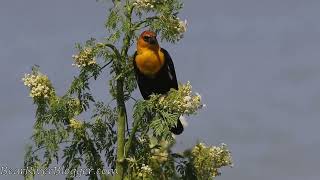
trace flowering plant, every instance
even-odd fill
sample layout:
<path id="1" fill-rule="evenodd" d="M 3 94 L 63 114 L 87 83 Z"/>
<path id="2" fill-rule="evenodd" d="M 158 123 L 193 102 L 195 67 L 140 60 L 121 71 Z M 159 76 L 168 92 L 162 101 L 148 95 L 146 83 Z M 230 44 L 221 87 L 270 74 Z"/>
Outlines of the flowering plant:
<path id="1" fill-rule="evenodd" d="M 91 171 L 98 172 L 106 167 L 114 169 L 115 180 L 144 179 L 209 179 L 221 174 L 219 168 L 231 165 L 231 155 L 226 145 L 208 147 L 204 144 L 200 143 L 190 150 L 182 152 L 173 152 L 172 147 L 175 143 L 175 138 L 168 129 L 177 123 L 177 118 L 184 120 L 185 116 L 194 115 L 206 105 L 202 103 L 202 97 L 197 93 L 193 93 L 190 82 L 180 84 L 178 90 L 171 89 L 166 95 L 152 95 L 149 100 L 137 100 L 131 96 L 136 87 L 135 77 L 133 72 L 132 55 L 129 51 L 141 29 L 148 28 L 158 33 L 162 41 L 176 43 L 182 38 L 187 29 L 187 21 L 179 19 L 178 15 L 183 3 L 179 0 L 113 0 L 113 7 L 109 9 L 109 15 L 105 24 L 108 36 L 100 42 L 92 38 L 83 44 L 77 44 L 77 53 L 72 56 L 73 63 L 79 70 L 79 75 L 75 77 L 70 86 L 64 95 L 58 96 L 49 78 L 40 72 L 39 67 L 34 67 L 32 72 L 24 76 L 23 81 L 30 91 L 30 97 L 34 100 L 36 107 L 36 116 L 33 133 L 31 138 L 32 142 L 27 148 L 24 163 L 25 169 L 32 168 L 49 168 L 53 163 L 62 164 L 65 170 L 77 170 L 84 166 L 91 170 L 86 175 L 93 180 L 110 178 L 104 173 L 91 173 Z M 101 100 L 91 92 L 90 85 L 91 79 L 97 79 L 108 66 L 109 70 L 109 94 L 111 101 L 107 103 Z M 36 174 L 32 173 L 24 173 L 25 179 L 33 179 Z M 68 173 L 65 178 L 74 179 L 75 175 Z M 133 102 L 131 118 L 127 112 Z M 86 116 L 91 113 L 91 117 Z"/>
<path id="2" fill-rule="evenodd" d="M 30 74 L 25 74 L 24 78 L 22 78 L 24 85 L 30 88 L 30 97 L 35 98 L 49 98 L 50 96 L 54 96 L 55 93 L 50 81 L 46 75 L 43 75 L 43 74 L 36 70 L 35 70 Z"/>

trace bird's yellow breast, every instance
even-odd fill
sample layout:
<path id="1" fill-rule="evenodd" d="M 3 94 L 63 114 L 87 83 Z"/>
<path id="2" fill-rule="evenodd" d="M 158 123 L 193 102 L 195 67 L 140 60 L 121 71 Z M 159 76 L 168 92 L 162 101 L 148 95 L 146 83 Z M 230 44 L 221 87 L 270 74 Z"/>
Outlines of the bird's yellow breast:
<path id="1" fill-rule="evenodd" d="M 140 72 L 146 75 L 151 76 L 155 75 L 161 68 L 163 65 L 165 61 L 164 55 L 160 50 L 156 51 L 154 51 L 149 49 L 145 49 L 139 52 L 138 53 L 135 59 L 136 63 L 137 66 Z"/>

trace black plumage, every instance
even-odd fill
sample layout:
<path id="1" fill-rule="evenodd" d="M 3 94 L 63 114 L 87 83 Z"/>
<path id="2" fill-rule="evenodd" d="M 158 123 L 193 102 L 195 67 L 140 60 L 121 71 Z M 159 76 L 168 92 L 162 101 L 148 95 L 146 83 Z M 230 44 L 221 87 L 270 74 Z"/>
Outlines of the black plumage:
<path id="1" fill-rule="evenodd" d="M 143 97 L 143 98 L 147 100 L 151 94 L 166 94 L 172 88 L 178 90 L 178 85 L 174 66 L 173 62 L 169 54 L 165 49 L 161 48 L 161 51 L 164 55 L 165 62 L 161 68 L 157 73 L 152 76 L 147 76 L 141 72 L 139 70 L 136 64 L 135 59 L 137 55 L 137 52 L 135 52 L 134 57 L 133 66 L 134 64 L 134 69 L 138 86 Z M 177 122 L 177 126 L 170 129 L 171 132 L 177 135 L 182 133 L 183 131 L 183 126 L 178 118 Z"/>

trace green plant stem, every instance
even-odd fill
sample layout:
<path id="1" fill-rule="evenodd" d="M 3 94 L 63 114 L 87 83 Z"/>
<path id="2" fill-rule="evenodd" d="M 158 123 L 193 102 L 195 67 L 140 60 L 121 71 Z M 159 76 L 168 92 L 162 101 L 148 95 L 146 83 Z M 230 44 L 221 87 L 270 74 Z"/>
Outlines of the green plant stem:
<path id="1" fill-rule="evenodd" d="M 135 23 L 133 27 L 133 30 L 138 30 L 142 28 L 141 26 L 146 23 L 156 19 L 160 19 L 159 18 L 158 16 L 152 16 L 154 17 L 149 17 L 144 20 L 140 21 Z"/>
<path id="2" fill-rule="evenodd" d="M 116 176 L 116 180 L 121 180 L 123 179 L 124 169 L 124 153 L 125 135 L 125 131 L 126 113 L 126 109 L 124 99 L 123 85 L 123 81 L 122 78 L 117 80 L 117 85 L 116 83 L 117 89 L 117 105 L 118 111 L 117 130 L 117 152 L 116 169 L 117 173 Z"/>
<path id="3" fill-rule="evenodd" d="M 123 40 L 123 47 L 121 53 L 122 57 L 126 57 L 127 58 L 128 51 L 130 46 L 130 42 L 134 33 L 135 29 L 130 28 L 132 27 L 133 26 L 132 21 L 132 15 L 134 7 L 132 5 L 128 10 L 128 11 L 125 15 L 128 20 L 129 24 L 130 27 L 129 28 L 129 32 L 127 32 L 126 31 L 125 36 Z"/>
<path id="4" fill-rule="evenodd" d="M 124 176 L 124 170 L 125 148 L 125 124 L 127 120 L 127 117 L 125 104 L 123 86 L 124 88 L 124 83 L 123 76 L 119 76 L 117 80 L 117 95 L 118 117 L 118 123 L 117 140 L 118 144 L 117 145 L 117 156 L 116 169 L 117 171 L 116 180 L 122 180 Z M 126 61 L 128 57 L 128 50 L 130 46 L 130 42 L 135 31 L 131 31 L 126 33 L 124 38 L 123 41 L 123 46 L 120 55 L 118 51 L 117 54 L 119 62 L 120 60 L 124 61 L 121 63 L 126 63 Z M 132 9 L 131 7 L 126 15 L 126 16 L 129 20 L 130 26 L 132 26 L 131 21 Z M 121 74 L 123 70 L 119 67 L 118 67 L 115 74 L 119 75 Z"/>
<path id="5" fill-rule="evenodd" d="M 127 157 L 129 150 L 132 144 L 132 141 L 135 135 L 136 131 L 137 131 L 139 126 L 139 122 L 142 120 L 140 118 L 139 121 L 135 121 L 134 124 L 133 128 L 127 141 L 125 147 L 125 156 Z"/>
<path id="6" fill-rule="evenodd" d="M 121 58 L 121 56 L 118 50 L 114 45 L 110 44 L 104 44 L 104 46 L 109 47 L 111 49 L 112 49 L 116 56 L 119 61 Z"/>

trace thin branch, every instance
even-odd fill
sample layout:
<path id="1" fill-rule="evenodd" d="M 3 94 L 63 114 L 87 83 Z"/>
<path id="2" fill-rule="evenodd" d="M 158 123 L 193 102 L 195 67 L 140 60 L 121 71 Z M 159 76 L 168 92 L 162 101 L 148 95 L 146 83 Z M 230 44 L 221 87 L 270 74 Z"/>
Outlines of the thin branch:
<path id="1" fill-rule="evenodd" d="M 111 59 L 108 63 L 101 67 L 100 66 L 99 72 L 100 72 L 112 62 L 112 61 Z M 85 81 L 87 81 L 94 76 L 93 73 L 92 75 L 86 78 Z"/>
<path id="2" fill-rule="evenodd" d="M 135 23 L 134 27 L 133 25 L 133 30 L 136 30 L 142 28 L 140 26 L 146 23 L 156 19 L 160 19 L 160 17 L 156 16 L 152 16 L 154 17 L 149 17 L 142 21 Z"/>
<path id="3" fill-rule="evenodd" d="M 129 98 L 136 102 L 139 101 L 131 96 L 129 96 Z"/>
<path id="4" fill-rule="evenodd" d="M 111 49 L 112 49 L 116 56 L 119 61 L 121 59 L 121 55 L 117 48 L 113 45 L 111 44 L 104 44 L 104 46 L 109 47 Z"/>

